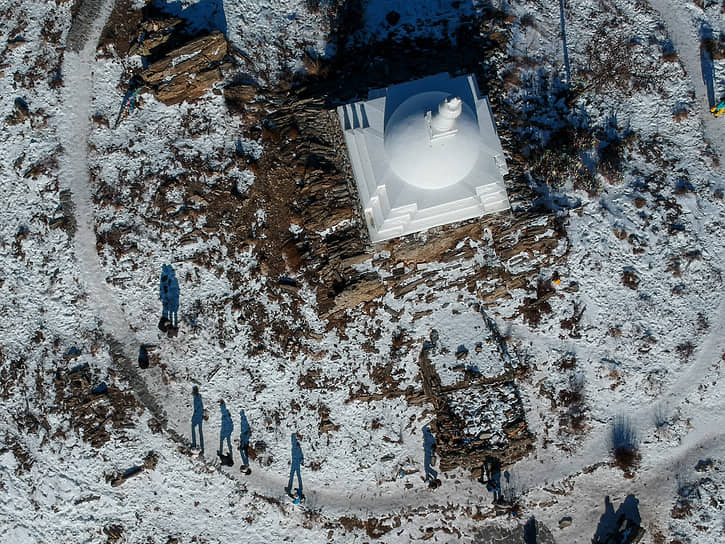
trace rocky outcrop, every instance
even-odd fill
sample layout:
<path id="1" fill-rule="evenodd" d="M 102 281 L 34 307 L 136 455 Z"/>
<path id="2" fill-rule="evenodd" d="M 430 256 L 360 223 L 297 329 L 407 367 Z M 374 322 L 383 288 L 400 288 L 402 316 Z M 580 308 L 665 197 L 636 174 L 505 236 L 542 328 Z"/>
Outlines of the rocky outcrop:
<path id="1" fill-rule="evenodd" d="M 155 49 L 167 43 L 171 38 L 177 26 L 182 23 L 182 19 L 178 18 L 173 18 L 169 19 L 145 20 L 139 24 L 141 33 L 138 38 L 129 47 L 128 54 L 131 55 L 137 54 L 143 56 L 148 56 L 152 55 Z"/>
<path id="2" fill-rule="evenodd" d="M 198 99 L 215 83 L 222 80 L 221 65 L 228 52 L 228 43 L 221 32 L 215 31 L 209 35 L 194 40 L 172 51 L 162 58 L 152 64 L 139 75 L 143 83 L 155 90 L 156 98 L 169 105 Z"/>
<path id="3" fill-rule="evenodd" d="M 236 113 L 244 111 L 244 105 L 255 101 L 259 91 L 256 85 L 248 84 L 238 84 L 224 88 L 224 95 L 227 105 L 232 111 Z"/>
<path id="4" fill-rule="evenodd" d="M 342 291 L 334 297 L 331 310 L 321 316 L 326 317 L 336 314 L 350 308 L 354 308 L 360 304 L 364 304 L 383 296 L 386 292 L 386 288 L 377 277 L 377 275 L 370 274 L 369 277 L 351 283 Z"/>
<path id="5" fill-rule="evenodd" d="M 111 439 L 110 428 L 120 428 L 127 425 L 130 420 L 130 415 L 141 406 L 129 390 L 120 390 L 116 385 L 100 382 L 100 376 L 86 362 L 66 370 L 57 369 L 54 381 L 57 407 L 70 415 L 73 430 L 80 434 L 84 441 L 88 442 L 95 448 L 100 448 Z M 70 349 L 64 357 L 68 361 L 77 357 L 81 353 L 76 349 Z M 64 431 L 58 430 L 57 434 L 64 436 Z"/>
<path id="6" fill-rule="evenodd" d="M 424 343 L 418 361 L 423 392 L 435 409 L 435 419 L 431 426 L 435 433 L 440 470 L 447 471 L 459 468 L 469 469 L 475 478 L 480 476 L 483 462 L 494 457 L 504 466 L 509 466 L 530 453 L 534 443 L 534 438 L 526 423 L 524 406 L 516 384 L 517 373 L 524 370 L 519 359 L 509 353 L 506 339 L 501 335 L 495 322 L 480 308 L 492 338 L 492 350 L 504 363 L 505 372 L 497 375 L 487 375 L 474 371 L 467 371 L 463 378 L 453 384 L 443 384 L 433 360 L 434 353 L 440 355 L 436 347 L 437 333 Z"/>

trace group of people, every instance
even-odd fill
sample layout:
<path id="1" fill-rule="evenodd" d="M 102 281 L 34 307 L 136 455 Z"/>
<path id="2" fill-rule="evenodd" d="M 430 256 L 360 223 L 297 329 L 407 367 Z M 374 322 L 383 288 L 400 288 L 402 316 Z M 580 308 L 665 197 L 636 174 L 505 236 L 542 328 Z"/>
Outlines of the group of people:
<path id="1" fill-rule="evenodd" d="M 304 456 L 296 433 L 291 433 L 291 465 L 288 484 L 285 488 L 285 492 L 297 502 L 304 499 L 301 472 L 301 467 L 304 463 Z M 233 451 L 231 441 L 231 437 L 234 427 L 231 415 L 223 399 L 219 399 L 219 403 L 221 414 L 221 428 L 218 454 L 224 464 L 229 466 L 233 465 Z M 487 487 L 488 491 L 493 493 L 493 503 L 502 503 L 503 498 L 501 490 L 501 462 L 493 457 L 487 457 L 482 466 L 479 481 Z M 437 472 L 432 466 L 432 459 L 436 444 L 436 440 L 429 426 L 425 425 L 423 429 L 425 482 L 433 489 L 441 485 Z M 197 386 L 193 386 L 192 390 L 193 398 L 193 409 L 191 431 L 192 438 L 191 443 L 192 450 L 197 448 L 197 431 L 198 431 L 200 454 L 204 453 L 203 423 L 204 419 L 204 406 Z M 248 454 L 251 435 L 251 429 L 244 410 L 240 410 L 240 437 L 239 450 L 242 463 L 240 468 L 241 472 L 247 475 L 251 473 Z M 292 492 L 295 474 L 297 478 L 298 487 Z M 226 439 L 228 453 L 224 455 L 224 443 Z"/>
<path id="2" fill-rule="evenodd" d="M 160 297 L 163 303 L 163 312 L 160 328 L 176 330 L 179 292 L 178 283 L 171 265 L 163 265 L 160 287 Z M 304 496 L 302 492 L 301 466 L 304 465 L 304 457 L 296 433 L 291 434 L 291 465 L 288 485 L 285 488 L 286 493 L 300 501 Z M 234 427 L 231 415 L 225 404 L 224 400 L 220 398 L 221 424 L 220 441 L 218 454 L 224 465 L 233 466 L 233 454 L 231 437 Z M 436 440 L 427 424 L 423 429 L 425 482 L 433 489 L 441 485 L 437 472 L 432 466 L 432 459 L 436 444 Z M 203 436 L 204 406 L 197 386 L 193 386 L 192 440 L 191 447 L 197 449 L 197 430 L 199 437 L 198 446 L 202 455 L 204 454 L 204 440 Z M 487 458 L 483 466 L 480 480 L 494 495 L 494 503 L 502 501 L 500 481 L 500 464 L 494 458 Z M 241 472 L 247 475 L 251 473 L 248 457 L 251 429 L 244 410 L 240 410 L 240 439 L 239 450 L 242 463 L 240 467 Z M 144 345 L 138 358 L 141 366 L 143 358 L 148 367 L 148 356 Z M 293 480 L 296 474 L 298 485 L 293 495 L 292 490 Z M 224 455 L 223 448 L 226 439 L 228 450 L 228 454 Z"/>
<path id="3" fill-rule="evenodd" d="M 304 456 L 296 433 L 291 434 L 291 465 L 289 482 L 285 490 L 293 499 L 298 500 L 304 499 L 301 475 L 301 467 L 304 463 Z M 233 451 L 231 441 L 231 437 L 234 427 L 232 417 L 223 399 L 219 399 L 219 403 L 221 415 L 221 425 L 219 449 L 217 453 L 223 463 L 229 466 L 233 465 Z M 191 426 L 192 441 L 191 445 L 192 449 L 197 449 L 197 430 L 199 437 L 198 446 L 203 456 L 204 450 L 203 426 L 204 416 L 204 408 L 202 398 L 197 386 L 193 386 L 192 390 L 193 400 L 193 410 Z M 239 470 L 246 475 L 252 473 L 249 464 L 249 446 L 251 435 L 251 429 L 243 408 L 240 412 L 240 437 L 239 450 L 242 463 Z M 293 479 L 296 474 L 298 485 L 292 494 Z M 226 440 L 228 453 L 224 454 L 224 444 Z"/>
<path id="4" fill-rule="evenodd" d="M 221 427 L 219 448 L 217 453 L 224 463 L 225 460 L 231 461 L 233 457 L 231 441 L 231 437 L 234 427 L 231 415 L 223 399 L 219 399 L 219 403 L 221 414 Z M 200 454 L 204 454 L 203 422 L 204 420 L 204 408 L 202 398 L 197 386 L 193 386 L 192 390 L 193 398 L 192 431 L 192 441 L 191 448 L 197 449 L 197 429 L 199 436 L 199 444 Z M 250 474 L 248 455 L 249 443 L 251 436 L 251 430 L 243 408 L 240 412 L 240 442 L 239 449 L 242 462 L 240 470 L 246 474 Z M 225 456 L 223 449 L 225 439 L 228 447 L 228 452 Z"/>
<path id="5" fill-rule="evenodd" d="M 296 433 L 291 433 L 291 465 L 288 484 L 285 488 L 285 492 L 293 498 L 299 500 L 303 498 L 303 487 L 301 475 L 301 467 L 304 463 L 304 456 Z M 224 464 L 231 465 L 233 456 L 231 437 L 234 427 L 231 415 L 223 399 L 219 399 L 219 403 L 221 414 L 221 427 L 219 449 L 217 453 Z M 197 386 L 193 386 L 192 390 L 193 400 L 193 411 L 191 423 L 191 449 L 197 449 L 197 430 L 198 432 L 198 446 L 203 456 L 204 450 L 203 426 L 204 416 L 204 408 L 202 398 Z M 425 460 L 425 479 L 431 488 L 439 487 L 440 481 L 437 477 L 437 473 L 431 466 L 433 451 L 435 447 L 435 439 L 429 427 L 423 427 L 424 438 Z M 251 429 L 245 414 L 244 410 L 240 410 L 240 439 L 239 450 L 242 462 L 240 469 L 245 475 L 250 473 L 248 453 L 251 434 Z M 297 478 L 298 487 L 292 492 L 295 474 Z M 224 443 L 226 439 L 228 453 L 224 455 Z"/>

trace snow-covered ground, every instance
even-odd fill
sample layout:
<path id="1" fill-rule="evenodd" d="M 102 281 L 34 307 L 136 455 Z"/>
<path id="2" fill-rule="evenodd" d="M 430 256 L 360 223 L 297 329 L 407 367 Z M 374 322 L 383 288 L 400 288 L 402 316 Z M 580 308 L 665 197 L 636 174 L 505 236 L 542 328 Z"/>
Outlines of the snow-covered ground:
<path id="1" fill-rule="evenodd" d="M 407 542 L 429 537 L 432 542 L 470 541 L 490 524 L 515 525 L 517 520 L 494 519 L 487 490 L 462 470 L 442 474 L 443 486 L 432 492 L 422 484 L 422 427 L 435 416 L 432 404 L 408 403 L 402 392 L 421 388 L 417 355 L 434 328 L 439 339 L 431 359 L 445 387 L 458 383 L 462 363 L 492 377 L 505 371 L 477 305 L 487 288 L 485 271 L 500 266 L 508 275 L 528 270 L 525 254 L 504 260 L 490 235 L 464 241 L 465 256 L 446 262 L 417 263 L 380 248 L 357 267 L 387 278 L 401 273 L 403 287 L 346 314 L 345 328 L 332 327 L 318 316 L 315 291 L 303 281 L 295 294 L 276 288 L 265 275 L 250 240 L 210 221 L 208 194 L 230 199 L 227 183 L 246 184 L 253 176 L 232 155 L 266 152 L 252 120 L 228 114 L 221 95 L 210 93 L 197 103 L 167 106 L 145 93 L 142 105 L 114 129 L 129 71 L 141 62 L 94 49 L 113 2 L 83 3 L 98 10 L 79 50 L 65 46 L 71 25 L 71 3 L 5 1 L 0 26 L 1 59 L 0 206 L 0 316 L 0 404 L 0 526 L 8 542 L 89 541 L 195 541 Z M 566 253 L 532 273 L 532 284 L 485 305 L 528 371 L 517 382 L 536 450 L 510 469 L 522 492 L 520 517 L 545 522 L 559 542 L 590 542 L 609 495 L 616 508 L 630 493 L 638 499 L 645 543 L 722 542 L 723 397 L 719 389 L 725 352 L 724 230 L 722 120 L 711 117 L 701 70 L 699 29 L 725 30 L 720 6 L 713 3 L 568 0 L 565 7 L 568 52 L 573 82 L 591 82 L 592 49 L 623 43 L 634 67 L 649 76 L 625 82 L 620 74 L 584 89 L 572 107 L 597 128 L 613 117 L 634 135 L 626 146 L 620 182 L 599 178 L 600 192 L 589 195 L 565 179 L 558 189 L 582 205 L 566 212 Z M 300 69 L 302 56 L 335 53 L 328 40 L 333 2 L 219 2 L 231 44 L 244 54 L 252 77 L 269 82 Z M 550 2 L 518 0 L 503 5 L 511 17 L 506 70 L 519 73 L 534 68 L 564 75 L 559 9 Z M 351 41 L 452 34 L 455 24 L 483 7 L 477 2 L 371 2 Z M 84 437 L 88 430 L 63 408 L 63 379 L 88 362 L 93 381 L 136 393 L 139 400 L 120 427 L 100 418 L 111 439 L 95 448 Z M 215 462 L 220 397 L 226 401 L 238 430 L 238 411 L 245 408 L 257 454 L 248 478 Z M 180 336 L 169 339 L 157 330 L 159 274 L 163 264 L 173 265 L 181 288 Z M 627 414 L 639 437 L 639 462 L 627 473 L 611 462 L 609 438 L 613 418 Z M 193 384 L 199 385 L 210 418 L 204 423 L 207 458 L 191 457 L 176 434 L 188 438 Z M 291 432 L 299 432 L 304 453 L 305 508 L 296 507 L 285 497 Z M 562 278 L 536 326 L 520 310 L 539 278 L 550 280 L 554 271 Z M 153 451 L 158 463 L 114 488 L 108 480 L 142 461 Z M 244 220 L 263 237 L 267 212 L 261 208 Z M 139 345 L 152 344 L 150 369 L 135 366 Z M 524 93 L 514 86 L 501 98 L 516 112 Z M 571 426 L 571 392 L 578 392 L 581 423 Z M 278 331 L 305 330 L 293 350 Z M 668 38 L 678 54 L 674 63 L 661 57 Z M 101 411 L 106 401 L 89 396 L 88 409 Z M 557 528 L 563 516 L 574 518 L 571 527 Z M 466 358 L 455 357 L 460 345 L 469 350 Z M 715 88 L 722 92 L 722 74 L 716 73 Z"/>

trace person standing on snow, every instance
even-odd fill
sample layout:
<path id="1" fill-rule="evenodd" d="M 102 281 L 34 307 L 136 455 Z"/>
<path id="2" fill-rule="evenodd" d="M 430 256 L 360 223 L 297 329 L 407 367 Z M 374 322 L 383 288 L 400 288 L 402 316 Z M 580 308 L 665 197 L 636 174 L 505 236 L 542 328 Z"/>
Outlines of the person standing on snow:
<path id="1" fill-rule="evenodd" d="M 192 448 L 196 448 L 196 428 L 198 425 L 199 434 L 200 452 L 203 456 L 204 450 L 204 442 L 202 428 L 204 408 L 203 406 L 202 399 L 197 386 L 193 386 L 192 390 L 193 396 L 192 434 Z"/>
<path id="2" fill-rule="evenodd" d="M 159 329 L 163 332 L 170 333 L 173 337 L 178 329 L 178 318 L 179 296 L 180 293 L 178 281 L 171 265 L 163 265 L 159 289 L 159 297 L 162 302 L 162 317 L 159 323 Z"/>
<path id="3" fill-rule="evenodd" d="M 493 494 L 493 504 L 500 504 L 503 500 L 501 489 L 501 464 L 498 459 L 494 459 L 491 463 L 490 468 L 490 479 L 491 491 Z"/>
<path id="4" fill-rule="evenodd" d="M 483 463 L 479 480 L 482 484 L 486 485 L 488 491 L 493 493 L 493 503 L 497 504 L 502 501 L 501 482 L 501 462 L 495 457 L 491 456 L 487 456 Z"/>
<path id="5" fill-rule="evenodd" d="M 241 457 L 242 463 L 239 469 L 246 474 L 250 474 L 248 455 L 248 451 L 251 434 L 251 430 L 243 409 L 240 412 L 240 445 L 239 449 Z"/>
<path id="6" fill-rule="evenodd" d="M 171 322 L 169 318 L 170 317 L 169 308 L 169 273 L 168 271 L 169 265 L 163 265 L 160 280 L 159 293 L 159 297 L 162 302 L 162 317 L 159 323 L 159 329 L 166 332 Z"/>
<path id="7" fill-rule="evenodd" d="M 725 113 L 725 99 L 722 100 L 722 101 L 712 108 L 711 107 L 711 112 L 716 116 L 714 117 L 718 117 L 724 113 Z"/>
<path id="8" fill-rule="evenodd" d="M 303 495 L 303 488 L 300 471 L 300 466 L 304 464 L 304 457 L 295 432 L 291 434 L 292 454 L 292 461 L 288 485 L 285 489 L 286 493 L 294 497 L 291 492 L 292 488 L 294 474 L 297 474 L 299 488 L 296 489 L 297 493 L 297 498 L 301 498 Z"/>
<path id="9" fill-rule="evenodd" d="M 178 328 L 178 319 L 179 297 L 180 293 L 179 284 L 173 269 L 169 264 L 168 269 L 168 319 L 170 320 L 172 328 Z"/>
<path id="10" fill-rule="evenodd" d="M 218 453 L 220 457 L 223 455 L 223 444 L 225 437 L 227 441 L 229 452 L 229 457 L 233 456 L 231 441 L 231 436 L 233 429 L 233 424 L 231 416 L 225 405 L 224 399 L 219 401 L 222 420 L 221 424 L 220 445 Z"/>
<path id="11" fill-rule="evenodd" d="M 429 426 L 423 426 L 424 448 L 424 456 L 425 480 L 430 486 L 434 488 L 438 486 L 437 472 L 431 467 L 432 458 L 432 454 L 436 444 L 435 438 L 432 434 Z"/>

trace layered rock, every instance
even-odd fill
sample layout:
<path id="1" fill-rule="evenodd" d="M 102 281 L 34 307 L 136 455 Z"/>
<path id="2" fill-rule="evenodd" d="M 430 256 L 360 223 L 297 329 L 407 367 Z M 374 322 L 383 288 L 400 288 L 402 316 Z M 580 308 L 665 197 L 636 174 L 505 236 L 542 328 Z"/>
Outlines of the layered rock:
<path id="1" fill-rule="evenodd" d="M 223 33 L 216 31 L 208 35 L 194 40 L 172 51 L 162 58 L 152 64 L 139 75 L 143 83 L 154 89 L 157 98 L 168 105 L 199 99 L 214 83 L 222 80 L 223 75 L 220 67 L 228 52 L 228 45 Z"/>
<path id="2" fill-rule="evenodd" d="M 181 18 L 173 18 L 169 19 L 147 20 L 141 22 L 140 26 L 141 34 L 135 42 L 130 45 L 128 52 L 129 55 L 137 54 L 143 56 L 148 56 L 152 55 L 154 50 L 169 41 L 177 27 L 183 22 Z"/>

